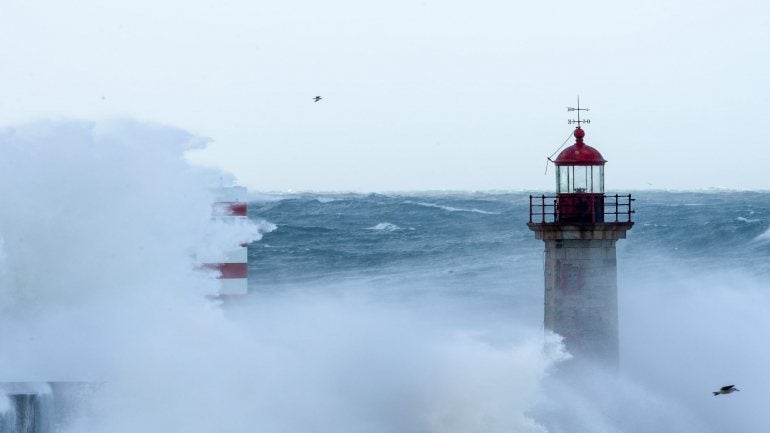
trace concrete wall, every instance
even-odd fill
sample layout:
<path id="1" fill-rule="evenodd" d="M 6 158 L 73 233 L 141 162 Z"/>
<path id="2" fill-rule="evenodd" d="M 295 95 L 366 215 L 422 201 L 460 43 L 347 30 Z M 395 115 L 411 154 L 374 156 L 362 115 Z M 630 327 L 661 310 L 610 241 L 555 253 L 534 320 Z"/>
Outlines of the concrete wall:
<path id="1" fill-rule="evenodd" d="M 565 337 L 566 349 L 578 360 L 587 360 L 604 364 L 610 367 L 617 367 L 619 354 L 616 251 L 614 239 L 587 240 L 577 239 L 545 240 L 545 267 L 544 327 Z"/>

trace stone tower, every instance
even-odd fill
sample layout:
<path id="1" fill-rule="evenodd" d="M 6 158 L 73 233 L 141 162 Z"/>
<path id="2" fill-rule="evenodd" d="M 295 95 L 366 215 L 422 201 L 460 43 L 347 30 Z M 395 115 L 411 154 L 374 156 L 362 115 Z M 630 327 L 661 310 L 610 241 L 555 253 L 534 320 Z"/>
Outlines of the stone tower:
<path id="1" fill-rule="evenodd" d="M 611 368 L 617 368 L 619 360 L 616 241 L 626 237 L 626 231 L 633 226 L 631 205 L 633 200 L 630 195 L 605 195 L 604 190 L 604 168 L 606 161 L 596 149 L 583 143 L 585 132 L 579 124 L 574 131 L 575 143 L 561 152 L 554 162 L 556 169 L 556 195 L 530 196 L 530 218 L 528 226 L 545 245 L 544 275 L 545 279 L 544 327 L 564 337 L 567 350 L 579 361 L 589 361 Z"/>

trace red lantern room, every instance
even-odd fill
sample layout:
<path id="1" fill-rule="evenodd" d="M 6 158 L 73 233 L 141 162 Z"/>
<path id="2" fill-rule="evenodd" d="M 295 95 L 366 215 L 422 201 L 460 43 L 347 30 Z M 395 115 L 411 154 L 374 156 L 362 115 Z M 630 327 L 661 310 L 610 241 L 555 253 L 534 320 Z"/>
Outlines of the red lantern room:
<path id="1" fill-rule="evenodd" d="M 598 150 L 584 143 L 585 131 L 579 126 L 574 130 L 575 143 L 562 151 L 554 161 L 556 168 L 556 189 L 557 193 L 556 218 L 557 222 L 587 223 L 604 221 L 604 166 L 606 162 Z"/>

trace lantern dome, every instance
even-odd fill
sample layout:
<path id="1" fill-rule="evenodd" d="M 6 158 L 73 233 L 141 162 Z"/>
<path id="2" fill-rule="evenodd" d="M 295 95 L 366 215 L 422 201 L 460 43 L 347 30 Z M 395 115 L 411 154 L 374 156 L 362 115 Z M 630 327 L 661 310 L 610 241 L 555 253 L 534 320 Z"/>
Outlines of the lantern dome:
<path id="1" fill-rule="evenodd" d="M 573 134 L 576 139 L 575 144 L 563 150 L 554 161 L 555 165 L 560 166 L 577 166 L 600 165 L 604 165 L 606 161 L 598 150 L 590 146 L 586 145 L 583 141 L 586 132 L 578 126 L 575 130 Z"/>

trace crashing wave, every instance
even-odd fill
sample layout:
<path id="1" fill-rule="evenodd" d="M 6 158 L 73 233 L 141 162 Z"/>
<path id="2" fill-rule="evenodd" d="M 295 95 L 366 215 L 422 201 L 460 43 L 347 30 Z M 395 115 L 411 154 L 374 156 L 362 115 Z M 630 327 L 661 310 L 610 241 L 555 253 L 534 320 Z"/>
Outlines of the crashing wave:
<path id="1" fill-rule="evenodd" d="M 257 225 L 259 237 L 252 241 L 257 241 L 261 239 L 262 235 L 275 231 L 277 229 L 277 225 L 266 220 L 259 219 L 257 220 L 252 220 L 252 224 Z"/>

